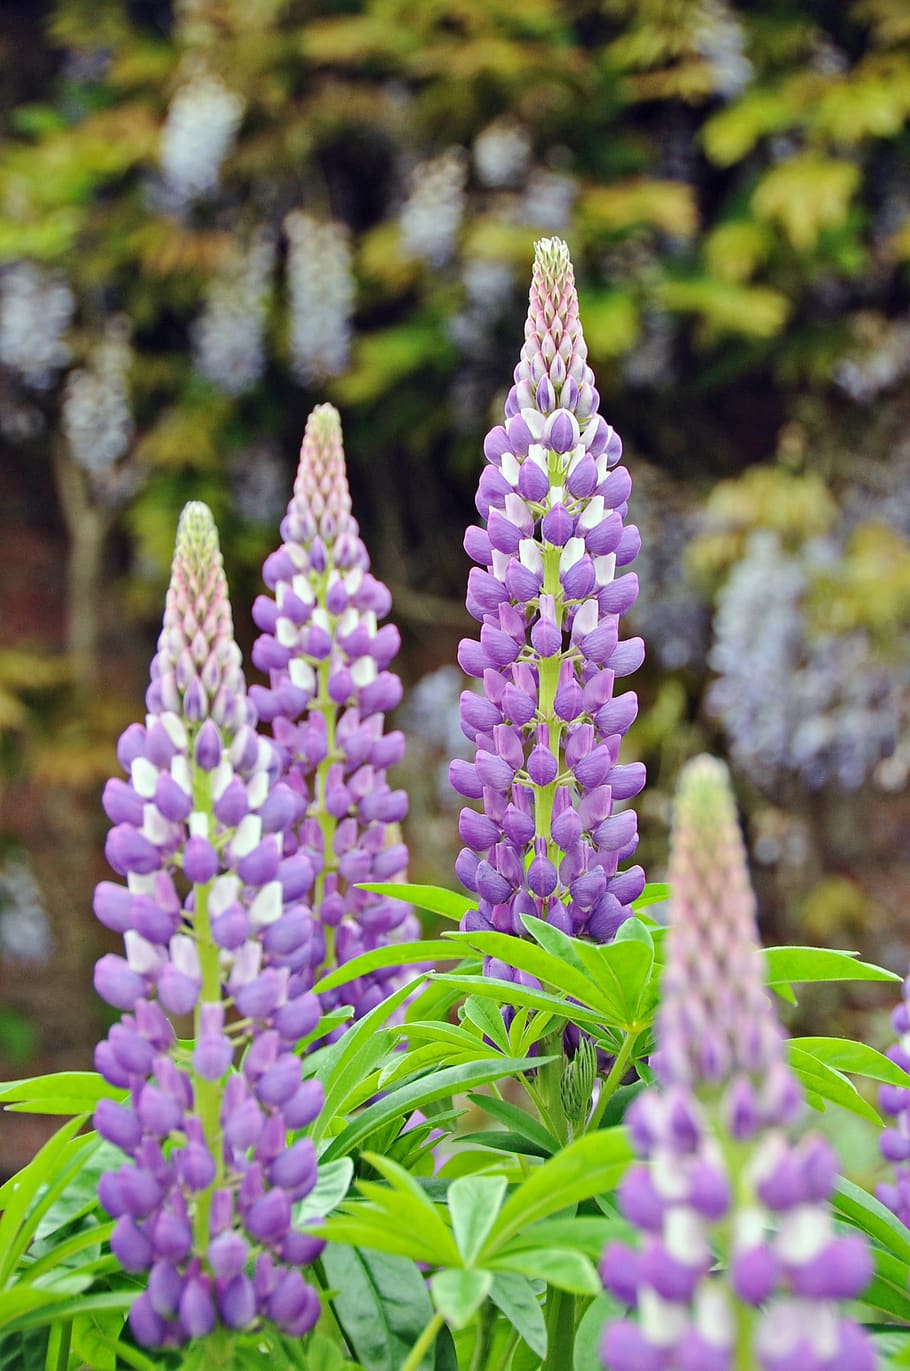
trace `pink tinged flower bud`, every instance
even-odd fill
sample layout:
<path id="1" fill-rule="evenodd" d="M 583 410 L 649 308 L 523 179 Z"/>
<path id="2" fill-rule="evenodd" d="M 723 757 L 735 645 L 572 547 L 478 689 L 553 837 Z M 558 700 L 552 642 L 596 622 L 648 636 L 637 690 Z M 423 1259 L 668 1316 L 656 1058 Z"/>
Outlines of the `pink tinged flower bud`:
<path id="1" fill-rule="evenodd" d="M 145 875 L 159 870 L 162 864 L 162 855 L 159 849 L 128 823 L 121 823 L 112 829 L 108 834 L 105 845 L 105 854 L 110 866 L 120 875 L 134 874 Z"/>
<path id="2" fill-rule="evenodd" d="M 132 1009 L 135 1003 L 146 994 L 144 978 L 134 971 L 125 959 L 114 954 L 105 954 L 96 964 L 94 971 L 94 987 L 99 996 L 114 1007 L 124 1010 Z"/>

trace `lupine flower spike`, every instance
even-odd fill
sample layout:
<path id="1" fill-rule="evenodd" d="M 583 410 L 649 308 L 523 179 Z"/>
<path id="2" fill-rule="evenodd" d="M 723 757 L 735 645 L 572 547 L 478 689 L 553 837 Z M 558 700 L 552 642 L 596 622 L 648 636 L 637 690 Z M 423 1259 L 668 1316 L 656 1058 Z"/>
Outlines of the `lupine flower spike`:
<path id="1" fill-rule="evenodd" d="M 894 1121 L 880 1136 L 880 1149 L 884 1159 L 896 1166 L 893 1181 L 880 1184 L 876 1190 L 877 1196 L 906 1226 L 910 1228 L 910 1090 L 895 1085 L 882 1085 L 879 1090 L 879 1105 Z M 888 1057 L 904 1071 L 910 1071 L 910 974 L 904 981 L 901 1001 L 892 1013 L 892 1025 L 898 1037 L 897 1041 L 887 1052 Z"/>
<path id="2" fill-rule="evenodd" d="M 309 933 L 310 914 L 295 903 L 299 859 L 283 854 L 283 829 L 297 802 L 288 787 L 276 783 L 279 763 L 273 745 L 254 731 L 255 714 L 246 694 L 215 526 L 207 506 L 194 502 L 181 515 L 162 631 L 152 665 L 145 725 L 133 724 L 121 736 L 117 756 L 130 779 L 108 781 L 103 802 L 113 825 L 106 844 L 107 860 L 126 884 L 104 881 L 96 888 L 95 912 L 103 924 L 124 936 L 125 957 L 108 954 L 97 963 L 94 983 L 103 1000 L 125 1013 L 96 1051 L 96 1065 L 108 1082 L 129 1092 L 125 1105 L 102 1099 L 94 1117 L 99 1134 L 125 1151 L 130 1161 L 100 1180 L 100 1202 L 117 1219 L 110 1246 L 126 1271 L 149 1273 L 147 1288 L 135 1301 L 129 1318 L 135 1337 L 145 1345 L 170 1345 L 207 1335 L 218 1325 L 243 1330 L 266 1318 L 292 1336 L 309 1330 L 319 1315 L 319 1298 L 297 1269 L 317 1256 L 321 1244 L 291 1226 L 291 1205 L 313 1188 L 317 1162 L 309 1138 L 288 1139 L 314 1119 L 322 1104 L 322 1085 L 303 1076 L 293 1045 L 319 1021 L 318 1001 L 292 973 Z M 193 1015 L 193 1049 L 181 1048 L 172 1020 Z"/>
<path id="3" fill-rule="evenodd" d="M 281 754 L 282 773 L 299 798 L 304 817 L 293 829 L 298 853 L 315 875 L 309 899 L 316 916 L 309 967 L 310 985 L 318 968 L 336 965 L 392 940 L 417 936 L 417 920 L 405 903 L 355 889 L 357 883 L 404 880 L 408 853 L 396 828 L 408 810 L 405 791 L 390 789 L 385 772 L 402 758 L 405 740 L 399 731 L 384 733 L 384 713 L 398 705 L 402 692 L 399 678 L 387 669 L 401 642 L 394 624 L 377 625 L 392 607 L 388 589 L 369 572 L 369 557 L 352 514 L 338 411 L 328 404 L 317 407 L 308 418 L 293 495 L 281 526 L 283 545 L 266 559 L 262 574 L 271 594 L 258 596 L 252 614 L 262 632 L 253 648 L 253 662 L 270 677 L 270 686 L 250 688 L 262 719 L 269 723 Z M 398 972 L 390 968 L 352 982 L 323 998 L 324 1008 L 350 1002 L 359 1018 L 389 993 Z"/>
<path id="4" fill-rule="evenodd" d="M 627 1122 L 641 1161 L 628 1172 L 619 1191 L 621 1212 L 643 1233 L 638 1252 L 611 1243 L 600 1265 L 605 1284 L 624 1303 L 637 1309 L 636 1321 L 612 1321 L 605 1329 L 601 1353 L 607 1371 L 870 1371 L 876 1358 L 865 1334 L 838 1306 L 862 1293 L 872 1272 L 864 1238 L 835 1232 L 829 1201 L 837 1164 L 828 1142 L 813 1134 L 793 1143 L 790 1128 L 802 1108 L 800 1089 L 786 1061 L 784 1036 L 764 984 L 764 960 L 757 941 L 754 900 L 726 767 L 710 757 L 699 757 L 682 772 L 676 805 L 670 866 L 671 918 L 654 1064 L 661 1082 L 640 1094 L 628 1111 Z"/>
<path id="5" fill-rule="evenodd" d="M 617 806 L 643 789 L 644 766 L 618 763 L 621 740 L 638 713 L 635 693 L 615 694 L 616 682 L 640 667 L 645 652 L 641 638 L 619 640 L 620 619 L 638 595 L 636 574 L 615 575 L 635 558 L 641 542 L 635 525 L 624 525 L 632 479 L 621 465 L 621 440 L 601 416 L 578 313 L 578 303 L 568 249 L 558 238 L 537 243 L 524 345 L 505 408 L 506 423 L 489 432 L 476 502 L 483 524 L 468 528 L 464 548 L 478 565 L 469 574 L 467 608 L 481 624 L 479 640 L 463 639 L 457 655 L 464 672 L 483 681 L 484 693 L 462 694 L 462 728 L 476 746 L 475 761 L 453 761 L 449 779 L 459 795 L 484 807 L 462 809 L 459 827 L 464 844 L 455 870 L 478 899 L 478 910 L 467 914 L 464 927 L 525 935 L 521 915 L 539 916 L 565 933 L 610 941 L 645 884 L 641 867 L 618 870 L 638 845 L 636 814 Z M 497 961 L 487 968 L 509 979 L 517 974 Z"/>

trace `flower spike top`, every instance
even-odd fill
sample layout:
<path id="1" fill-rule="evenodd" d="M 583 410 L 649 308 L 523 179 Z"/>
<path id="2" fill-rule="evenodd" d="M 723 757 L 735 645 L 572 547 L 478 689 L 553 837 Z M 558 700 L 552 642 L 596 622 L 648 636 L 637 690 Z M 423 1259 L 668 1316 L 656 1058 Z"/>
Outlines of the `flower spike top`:
<path id="1" fill-rule="evenodd" d="M 271 678 L 269 687 L 253 686 L 250 691 L 263 720 L 269 723 L 282 759 L 282 775 L 300 799 L 302 817 L 294 826 L 292 840 L 315 872 L 310 902 L 318 919 L 308 968 L 301 966 L 297 975 L 313 984 L 317 969 L 346 961 L 393 939 L 417 935 L 417 921 L 406 904 L 355 888 L 358 883 L 403 880 L 408 854 L 396 828 L 407 812 L 407 794 L 389 787 L 385 771 L 403 757 L 404 739 L 400 732 L 384 733 L 384 714 L 402 698 L 399 678 L 387 668 L 401 644 L 395 625 L 377 626 L 392 606 L 389 590 L 369 572 L 370 560 L 351 509 L 339 414 L 327 403 L 314 409 L 307 422 L 293 494 L 280 529 L 284 543 L 264 563 L 263 576 L 271 594 L 258 596 L 252 611 L 261 632 L 253 648 L 253 662 Z M 359 1018 L 390 991 L 397 970 L 389 967 L 323 996 L 324 1008 L 351 1002 Z"/>
<path id="2" fill-rule="evenodd" d="M 645 651 L 640 639 L 619 640 L 619 620 L 639 593 L 635 573 L 615 574 L 634 559 L 641 542 L 635 525 L 623 526 L 632 479 L 620 465 L 622 443 L 598 412 L 599 399 L 580 324 L 573 271 L 566 244 L 557 238 L 537 243 L 524 343 L 505 409 L 506 422 L 488 433 L 476 504 L 484 524 L 467 529 L 464 548 L 478 565 L 469 573 L 467 608 L 481 624 L 479 641 L 464 639 L 458 658 L 465 673 L 483 680 L 484 694 L 462 694 L 462 728 L 476 746 L 475 762 L 453 761 L 451 784 L 465 799 L 482 801 L 483 813 L 465 807 L 458 826 L 465 845 L 455 866 L 460 879 L 478 898 L 478 909 L 467 914 L 464 927 L 524 934 L 522 916 L 540 916 L 564 932 L 611 940 L 645 884 L 641 867 L 618 870 L 638 845 L 635 811 L 616 808 L 643 789 L 644 766 L 618 763 L 621 740 L 638 713 L 635 693 L 614 694 L 615 683 L 641 665 Z M 490 968 L 502 977 L 514 974 L 498 962 Z"/>
<path id="3" fill-rule="evenodd" d="M 625 1304 L 637 1308 L 637 1321 L 610 1321 L 603 1334 L 602 1357 L 606 1371 L 702 1371 L 873 1371 L 874 1349 L 859 1326 L 842 1315 L 838 1303 L 861 1295 L 872 1272 L 864 1238 L 836 1234 L 829 1203 L 837 1162 L 826 1141 L 810 1134 L 793 1144 L 788 1129 L 801 1107 L 800 1091 L 786 1063 L 783 1038 L 764 981 L 751 889 L 727 769 L 711 757 L 699 757 L 683 768 L 676 802 L 670 863 L 671 913 L 656 1063 L 660 1083 L 637 1096 L 626 1117 L 641 1162 L 628 1171 L 620 1189 L 620 1209 L 643 1236 L 637 1252 L 615 1242 L 606 1249 L 600 1267 L 605 1284 Z"/>
<path id="4" fill-rule="evenodd" d="M 116 1220 L 110 1247 L 127 1272 L 148 1272 L 147 1288 L 134 1301 L 129 1320 L 139 1343 L 171 1346 L 212 1332 L 218 1323 L 232 1329 L 255 1329 L 264 1318 L 295 1337 L 309 1330 L 319 1315 L 319 1299 L 297 1269 L 318 1254 L 321 1244 L 292 1228 L 290 1207 L 316 1183 L 316 1158 L 310 1139 L 288 1137 L 313 1121 L 322 1104 L 322 1085 L 304 1078 L 294 1047 L 319 1022 L 319 1003 L 293 973 L 312 942 L 312 915 L 299 899 L 314 873 L 284 851 L 284 829 L 297 810 L 296 796 L 279 781 L 274 745 L 257 735 L 243 679 L 215 526 L 207 506 L 195 502 L 181 516 L 162 631 L 152 665 L 145 725 L 132 724 L 119 739 L 118 756 L 130 780 L 109 780 L 102 801 L 113 826 L 106 842 L 107 860 L 126 885 L 103 880 L 96 889 L 94 908 L 101 923 L 124 937 L 125 957 L 107 953 L 95 966 L 96 991 L 123 1015 L 96 1049 L 96 1066 L 109 1084 L 128 1092 L 125 1104 L 101 1099 L 94 1116 L 98 1132 L 126 1154 L 128 1162 L 100 1179 L 100 1202 Z M 193 1048 L 180 1045 L 172 1018 L 193 1014 Z"/>

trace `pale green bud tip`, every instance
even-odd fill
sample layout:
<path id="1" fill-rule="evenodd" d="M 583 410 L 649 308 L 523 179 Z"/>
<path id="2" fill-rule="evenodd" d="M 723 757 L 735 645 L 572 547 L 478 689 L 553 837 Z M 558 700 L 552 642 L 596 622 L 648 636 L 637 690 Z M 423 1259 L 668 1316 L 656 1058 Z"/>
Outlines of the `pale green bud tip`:
<path id="1" fill-rule="evenodd" d="M 728 769 L 722 761 L 707 754 L 703 754 L 686 763 L 679 776 L 676 801 L 677 822 L 695 822 L 714 831 L 720 827 L 728 831 L 739 832 L 735 801 Z"/>
<path id="2" fill-rule="evenodd" d="M 218 533 L 211 510 L 203 501 L 192 501 L 185 505 L 180 516 L 176 538 L 176 550 L 197 557 L 217 553 L 219 549 Z"/>
<path id="3" fill-rule="evenodd" d="M 558 290 L 573 281 L 573 271 L 568 246 L 562 239 L 554 237 L 539 240 L 535 245 L 535 258 L 534 262 L 535 274 L 540 276 L 551 291 L 555 286 Z"/>
<path id="4" fill-rule="evenodd" d="M 339 411 L 330 403 L 324 403 L 314 408 L 308 418 L 306 429 L 317 441 L 324 444 L 331 441 L 341 443 L 341 421 Z"/>

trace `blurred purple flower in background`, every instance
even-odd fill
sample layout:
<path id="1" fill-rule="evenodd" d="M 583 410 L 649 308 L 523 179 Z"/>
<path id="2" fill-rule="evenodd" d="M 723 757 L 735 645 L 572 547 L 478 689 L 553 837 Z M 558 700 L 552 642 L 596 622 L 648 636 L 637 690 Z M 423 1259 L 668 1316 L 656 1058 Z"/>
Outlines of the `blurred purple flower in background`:
<path id="1" fill-rule="evenodd" d="M 484 807 L 462 809 L 459 828 L 464 846 L 455 865 L 459 878 L 478 898 L 478 910 L 467 915 L 464 927 L 524 934 L 521 915 L 539 916 L 565 932 L 607 942 L 629 915 L 646 879 L 640 866 L 618 871 L 638 843 L 635 811 L 616 808 L 643 789 L 644 766 L 618 763 L 621 740 L 638 713 L 635 693 L 614 694 L 616 680 L 637 670 L 645 654 L 641 638 L 619 641 L 620 618 L 637 597 L 635 573 L 615 574 L 633 561 L 641 542 L 635 525 L 624 525 L 632 479 L 619 464 L 622 442 L 602 417 L 580 325 L 573 270 L 565 243 L 547 238 L 537 244 L 524 346 L 506 406 L 506 423 L 489 432 L 476 502 L 483 524 L 467 529 L 464 548 L 478 565 L 469 573 L 467 608 L 481 624 L 479 641 L 463 639 L 457 656 L 465 673 L 483 681 L 484 694 L 462 694 L 462 728 L 475 745 L 475 761 L 455 760 L 450 769 L 451 784 L 461 796 Z M 496 974 L 514 975 L 496 963 Z"/>
<path id="2" fill-rule="evenodd" d="M 755 905 L 728 775 L 724 764 L 704 755 L 687 764 L 681 775 L 675 812 L 670 863 L 671 914 L 654 1064 L 660 1083 L 639 1095 L 625 1116 L 641 1162 L 630 1169 L 620 1187 L 620 1210 L 643 1234 L 637 1252 L 615 1242 L 604 1253 L 600 1271 L 610 1292 L 637 1311 L 637 1322 L 614 1320 L 605 1329 L 601 1353 L 608 1371 L 729 1371 L 755 1367 L 765 1371 L 872 1371 L 875 1353 L 858 1325 L 842 1316 L 838 1302 L 860 1296 L 871 1276 L 871 1259 L 863 1237 L 835 1233 L 829 1200 L 838 1164 L 828 1143 L 815 1134 L 792 1143 L 788 1129 L 802 1109 L 801 1090 L 786 1061 L 784 1036 L 764 983 L 764 959 L 757 940 Z"/>
<path id="3" fill-rule="evenodd" d="M 131 725 L 121 737 L 117 754 L 130 780 L 110 780 L 103 803 L 113 825 L 106 843 L 107 860 L 126 884 L 104 881 L 96 888 L 95 913 L 105 926 L 124 936 L 125 956 L 107 954 L 96 964 L 95 987 L 107 1003 L 125 1012 L 96 1050 L 96 1066 L 109 1083 L 130 1092 L 124 1105 L 104 1098 L 94 1114 L 97 1130 L 131 1159 L 103 1176 L 98 1189 L 103 1206 L 117 1220 L 110 1246 L 127 1272 L 149 1272 L 147 1288 L 134 1302 L 129 1321 L 143 1345 L 175 1344 L 210 1333 L 218 1323 L 239 1330 L 264 1317 L 295 1337 L 314 1326 L 320 1299 L 297 1270 L 316 1256 L 322 1244 L 292 1228 L 291 1208 L 316 1182 L 316 1158 L 309 1138 L 288 1139 L 314 1119 L 322 1104 L 322 1085 L 304 1078 L 294 1045 L 319 1022 L 319 1003 L 308 987 L 315 921 L 301 898 L 314 876 L 301 857 L 284 853 L 284 829 L 302 806 L 296 794 L 278 780 L 278 755 L 272 743 L 256 734 L 236 643 L 216 530 L 208 507 L 194 502 L 181 515 L 164 619 L 148 690 L 146 723 Z M 171 1020 L 193 1014 L 193 1046 L 181 1044 Z"/>
<path id="4" fill-rule="evenodd" d="M 401 642 L 394 624 L 377 625 L 392 607 L 389 592 L 369 571 L 369 557 L 351 511 L 339 415 L 331 405 L 320 405 L 308 418 L 294 491 L 281 527 L 283 545 L 266 560 L 262 573 L 271 594 L 258 596 L 252 614 L 262 632 L 253 649 L 253 661 L 270 679 L 270 687 L 253 686 L 250 694 L 279 747 L 282 772 L 298 804 L 286 850 L 294 850 L 317 922 L 311 960 L 311 975 L 389 942 L 418 935 L 417 919 L 404 902 L 356 889 L 363 882 L 396 882 L 404 880 L 408 855 L 397 828 L 407 811 L 407 795 L 389 787 L 385 772 L 403 757 L 405 739 L 399 731 L 384 733 L 384 715 L 401 701 L 400 678 L 387 669 Z M 379 1003 L 394 985 L 397 968 L 384 968 L 323 996 L 324 1007 L 352 1003 L 357 1018 Z"/>

